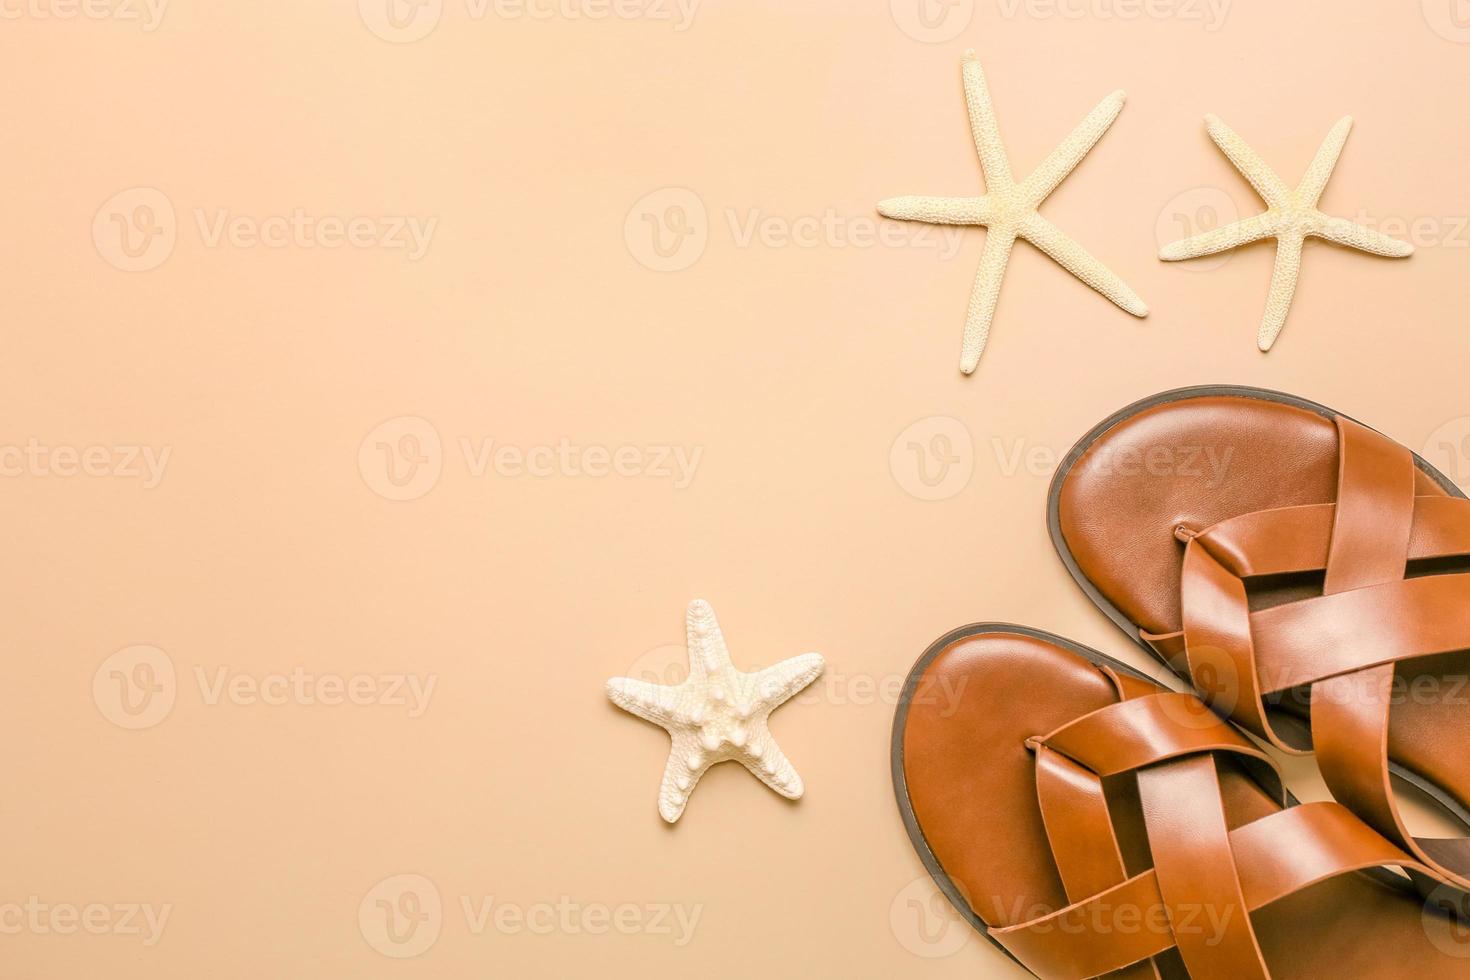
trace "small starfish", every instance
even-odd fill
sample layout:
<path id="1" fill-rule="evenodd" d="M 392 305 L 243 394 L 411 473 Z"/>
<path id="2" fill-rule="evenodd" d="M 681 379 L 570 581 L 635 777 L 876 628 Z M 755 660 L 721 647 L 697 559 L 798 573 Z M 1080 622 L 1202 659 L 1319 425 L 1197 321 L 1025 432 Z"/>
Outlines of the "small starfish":
<path id="1" fill-rule="evenodd" d="M 962 78 L 972 132 L 985 180 L 986 195 L 972 198 L 900 197 L 879 201 L 878 212 L 890 218 L 956 225 L 981 225 L 987 228 L 986 240 L 967 313 L 960 368 L 967 375 L 974 371 L 985 347 L 1012 245 L 1017 237 L 1026 239 L 1092 288 L 1128 312 L 1143 318 L 1149 312 L 1145 303 L 1121 279 L 1036 211 L 1040 204 L 1080 162 L 1112 124 L 1123 107 L 1125 94 L 1119 90 L 1106 97 L 1030 176 L 1018 184 L 1013 178 L 997 125 L 981 65 L 971 50 L 962 62 Z"/>
<path id="2" fill-rule="evenodd" d="M 771 734 L 766 721 L 772 711 L 814 681 L 826 666 L 820 654 L 806 653 L 750 674 L 734 668 L 720 628 L 709 602 L 697 599 L 689 604 L 686 615 L 690 675 L 679 685 L 662 685 L 627 677 L 610 679 L 606 686 L 607 695 L 618 707 L 667 729 L 673 742 L 659 791 L 659 813 L 669 824 L 678 821 L 697 782 L 713 764 L 735 759 L 778 794 L 794 800 L 803 796 L 804 783 Z"/>
<path id="3" fill-rule="evenodd" d="M 1365 226 L 1323 213 L 1316 208 L 1349 134 L 1353 119 L 1346 115 L 1328 132 L 1296 190 L 1291 190 L 1237 134 L 1215 115 L 1205 116 L 1209 135 L 1266 203 L 1268 211 L 1166 246 L 1159 253 L 1161 260 L 1174 261 L 1210 255 L 1265 238 L 1276 238 L 1277 250 L 1266 308 L 1258 333 L 1259 350 L 1268 351 L 1283 328 L 1297 284 L 1305 237 L 1316 236 L 1338 244 L 1385 257 L 1406 257 L 1414 251 L 1413 246 Z"/>

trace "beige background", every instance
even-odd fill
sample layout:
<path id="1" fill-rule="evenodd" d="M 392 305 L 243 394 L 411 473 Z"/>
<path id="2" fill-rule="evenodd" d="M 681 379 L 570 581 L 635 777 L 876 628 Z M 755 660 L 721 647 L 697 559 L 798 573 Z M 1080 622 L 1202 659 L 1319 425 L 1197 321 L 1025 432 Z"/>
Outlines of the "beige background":
<path id="1" fill-rule="evenodd" d="M 387 11 L 382 0 L 238 4 L 177 0 L 152 13 L 137 0 L 6 0 L 0 34 L 3 222 L 0 226 L 0 450 L 8 681 L 0 690 L 6 790 L 0 800 L 0 957 L 5 977 L 451 977 L 600 975 L 1010 977 L 1020 974 L 947 913 L 901 831 L 887 773 L 893 690 L 917 654 L 940 632 L 978 618 L 1028 622 L 1144 663 L 1069 581 L 1046 539 L 1042 506 L 1053 459 L 1105 413 L 1164 388 L 1211 381 L 1266 385 L 1323 401 L 1391 433 L 1464 481 L 1470 474 L 1467 308 L 1470 10 L 1463 1 L 971 0 L 846 4 L 705 0 L 686 15 L 653 0 L 493 6 L 457 0 Z M 1130 101 L 1113 129 L 1042 210 L 1127 279 L 1155 311 L 1134 321 L 1024 245 L 1012 257 L 989 350 L 973 378 L 956 372 L 963 314 L 984 231 L 949 239 L 878 221 L 871 205 L 890 194 L 981 192 L 957 71 L 965 47 L 981 51 L 1015 171 L 1027 173 L 1106 92 L 1125 87 Z M 604 701 L 606 676 L 666 672 L 682 660 L 682 609 L 696 595 L 713 601 L 740 667 L 820 650 L 830 672 L 773 724 L 809 789 L 788 805 L 733 765 L 711 772 L 674 829 L 654 809 L 667 737 Z M 1203 113 L 1221 114 L 1292 183 L 1340 113 L 1358 120 L 1323 207 L 1410 236 L 1421 249 L 1403 262 L 1314 246 L 1284 335 L 1269 356 L 1254 348 L 1272 258 L 1269 244 L 1195 267 L 1156 262 L 1157 245 L 1260 205 L 1204 135 Z M 541 475 L 481 461 L 485 441 L 530 455 Z M 587 448 L 624 449 L 621 475 L 587 476 Z M 691 482 L 658 464 L 663 451 L 699 454 Z M 327 226 L 260 243 L 296 212 Z M 169 915 L 160 935 L 125 913 L 130 902 Z M 431 231 L 420 249 L 398 247 L 397 218 Z M 394 685 L 406 676 L 433 689 L 415 708 Z"/>

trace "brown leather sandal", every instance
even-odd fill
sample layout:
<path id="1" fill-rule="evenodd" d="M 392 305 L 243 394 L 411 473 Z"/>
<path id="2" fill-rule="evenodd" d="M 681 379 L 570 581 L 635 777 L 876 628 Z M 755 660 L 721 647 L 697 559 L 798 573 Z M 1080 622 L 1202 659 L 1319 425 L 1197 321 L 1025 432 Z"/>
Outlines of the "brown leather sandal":
<path id="1" fill-rule="evenodd" d="M 1067 456 L 1051 484 L 1049 522 L 1054 544 L 1075 579 L 1113 621 L 1198 690 L 1216 711 L 1288 753 L 1315 752 L 1333 796 L 1389 840 L 1459 888 L 1470 888 L 1470 840 L 1414 838 L 1401 817 L 1391 775 L 1418 788 L 1450 815 L 1470 827 L 1470 546 L 1470 500 L 1426 461 L 1379 433 L 1313 402 L 1276 392 L 1232 386 L 1180 389 L 1135 403 L 1096 426 Z"/>
<path id="2" fill-rule="evenodd" d="M 1383 865 L 1433 873 L 1335 802 L 1293 805 L 1267 755 L 1192 695 L 1168 691 L 1125 665 L 1056 636 L 1018 626 L 985 623 L 957 630 L 936 641 L 917 662 L 905 683 L 893 731 L 893 778 L 905 826 L 926 867 L 964 918 L 1039 978 L 1065 980 L 1104 976 L 1118 980 L 1316 980 L 1333 975 L 1364 980 L 1395 978 L 1470 978 L 1470 935 Z"/>

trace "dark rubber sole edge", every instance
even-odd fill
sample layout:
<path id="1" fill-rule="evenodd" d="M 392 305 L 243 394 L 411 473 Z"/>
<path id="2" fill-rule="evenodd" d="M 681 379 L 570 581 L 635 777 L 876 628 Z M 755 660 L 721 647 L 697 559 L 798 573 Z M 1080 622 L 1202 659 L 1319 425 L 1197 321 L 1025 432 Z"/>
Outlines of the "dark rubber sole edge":
<path id="1" fill-rule="evenodd" d="M 1148 409 L 1167 403 L 1209 396 L 1230 396 L 1279 403 L 1310 411 L 1330 420 L 1339 416 L 1359 421 L 1313 401 L 1273 390 L 1239 385 L 1201 385 L 1169 390 L 1135 402 L 1114 413 L 1088 431 L 1064 457 L 1052 479 L 1047 498 L 1047 525 L 1055 550 L 1072 577 L 1094 604 L 1137 645 L 1153 659 L 1163 664 L 1192 691 L 1193 687 L 1189 678 L 1175 670 L 1140 637 L 1140 628 L 1109 602 L 1081 570 L 1068 547 L 1060 527 L 1059 502 L 1061 488 L 1074 465 L 1096 440 L 1119 424 Z M 1389 762 L 1390 773 L 1419 790 L 1451 817 L 1470 830 L 1470 810 L 1436 784 L 1394 762 Z M 1416 466 L 1453 497 L 1468 499 L 1455 483 L 1416 453 L 1411 452 Z"/>

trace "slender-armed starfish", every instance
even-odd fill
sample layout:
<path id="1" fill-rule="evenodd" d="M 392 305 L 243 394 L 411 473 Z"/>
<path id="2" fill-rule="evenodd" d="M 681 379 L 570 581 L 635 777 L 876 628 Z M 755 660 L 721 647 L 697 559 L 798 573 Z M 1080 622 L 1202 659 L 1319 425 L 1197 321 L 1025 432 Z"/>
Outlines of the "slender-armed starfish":
<path id="1" fill-rule="evenodd" d="M 879 213 L 890 218 L 956 225 L 981 225 L 987 228 L 986 240 L 967 313 L 959 370 L 968 375 L 974 371 L 985 347 L 1012 245 L 1018 237 L 1029 241 L 1077 277 L 1123 309 L 1141 318 L 1149 313 L 1146 304 L 1121 279 L 1037 211 L 1038 206 L 1080 162 L 1112 124 L 1123 107 L 1125 95 L 1119 90 L 1106 97 L 1023 182 L 1014 181 L 997 125 L 981 65 L 972 52 L 967 52 L 962 65 L 962 78 L 973 137 L 980 159 L 986 187 L 985 196 L 968 198 L 906 196 L 883 200 L 877 205 Z"/>
<path id="2" fill-rule="evenodd" d="M 1326 136 L 1296 189 L 1290 189 L 1239 136 L 1214 114 L 1205 116 L 1210 137 L 1268 205 L 1268 211 L 1163 247 L 1158 255 L 1167 262 L 1210 255 L 1265 238 L 1276 238 L 1277 250 L 1266 308 L 1258 331 L 1258 347 L 1267 352 L 1283 328 L 1297 284 L 1305 238 L 1312 236 L 1381 256 L 1404 257 L 1413 253 L 1413 246 L 1346 219 L 1327 215 L 1316 208 L 1352 127 L 1352 117 L 1342 117 Z"/>

